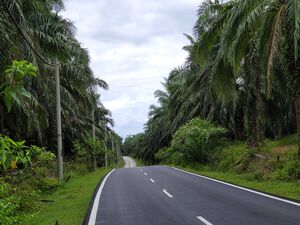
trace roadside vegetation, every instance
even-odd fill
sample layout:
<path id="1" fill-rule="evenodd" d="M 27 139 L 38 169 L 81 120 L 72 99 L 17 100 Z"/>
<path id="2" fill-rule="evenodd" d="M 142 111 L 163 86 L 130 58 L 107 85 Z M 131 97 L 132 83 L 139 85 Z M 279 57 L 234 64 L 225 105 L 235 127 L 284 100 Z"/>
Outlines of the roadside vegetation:
<path id="1" fill-rule="evenodd" d="M 255 190 L 260 191 L 278 196 L 282 196 L 291 199 L 300 200 L 300 193 L 299 188 L 300 186 L 299 182 L 288 181 L 271 179 L 272 180 L 267 180 L 255 179 L 252 174 L 240 174 L 242 173 L 237 174 L 232 172 L 223 172 L 210 170 L 206 168 L 196 167 L 197 168 L 176 166 L 181 169 L 201 175 L 227 182 L 237 185 Z"/>
<path id="2" fill-rule="evenodd" d="M 218 179 L 257 190 L 294 199 L 300 200 L 300 162 L 297 153 L 297 135 L 291 135 L 286 137 L 275 140 L 265 140 L 260 147 L 250 152 L 246 144 L 240 142 L 232 143 L 233 142 L 224 143 L 223 148 L 213 153 L 208 161 L 200 163 L 175 159 L 171 156 L 168 160 L 161 159 L 161 163 L 166 164 L 180 168 L 203 175 Z M 160 157 L 160 152 L 156 155 Z"/>
<path id="3" fill-rule="evenodd" d="M 300 4 L 296 1 L 287 0 L 283 1 L 249 1 L 243 0 L 223 1 L 205 1 L 199 6 L 197 19 L 192 35 L 186 35 L 191 44 L 183 47 L 189 55 L 183 65 L 172 70 L 164 82 L 164 90 L 158 90 L 154 93 L 159 105 L 150 105 L 149 118 L 142 133 L 130 136 L 125 140 L 123 148 L 126 154 L 153 164 L 160 163 L 183 166 L 200 172 L 244 185 L 299 199 L 300 165 L 300 147 L 299 143 L 300 125 L 300 60 Z M 270 188 L 263 188 L 264 184 Z"/>
<path id="4" fill-rule="evenodd" d="M 46 193 L 41 196 L 42 201 L 41 201 L 36 205 L 39 209 L 39 213 L 31 217 L 24 222 L 24 224 L 33 225 L 53 225 L 57 223 L 64 225 L 81 225 L 86 215 L 88 207 L 92 197 L 95 188 L 101 179 L 108 173 L 110 169 L 98 168 L 95 173 L 90 173 L 78 174 L 74 175 L 70 181 L 62 185 L 58 188 L 56 192 L 50 193 Z"/>
<path id="5" fill-rule="evenodd" d="M 75 37 L 76 29 L 70 20 L 62 17 L 60 12 L 65 8 L 62 0 L 47 0 L 43 1 L 29 0 L 1 0 L 0 7 L 0 155 L 0 224 L 9 225 L 25 224 L 28 220 L 36 218 L 43 218 L 38 224 L 54 224 L 56 220 L 72 224 L 80 224 L 95 185 L 107 170 L 96 168 L 105 166 L 105 157 L 108 165 L 114 165 L 119 157 L 118 148 L 121 144 L 121 138 L 111 129 L 113 122 L 110 112 L 102 105 L 98 89 L 108 89 L 106 82 L 96 77 L 89 66 L 89 56 L 87 50 L 83 48 Z M 61 182 L 57 178 L 56 154 L 57 144 L 56 109 L 55 67 L 59 61 L 61 101 L 63 151 L 65 179 Z M 63 218 L 57 212 L 64 202 L 71 210 L 79 206 L 82 212 L 62 210 L 65 214 Z M 76 193 L 80 193 L 79 189 L 84 192 L 72 201 L 63 201 L 72 197 Z"/>
<path id="6" fill-rule="evenodd" d="M 45 224 L 54 225 L 56 220 L 61 224 L 80 224 L 83 220 L 88 204 L 91 199 L 92 193 L 100 179 L 110 170 L 105 168 L 104 155 L 107 151 L 108 167 L 116 166 L 117 154 L 111 150 L 104 150 L 102 146 L 98 146 L 95 140 L 93 147 L 84 145 L 80 152 L 74 151 L 73 159 L 64 162 L 65 179 L 61 182 L 57 178 L 56 156 L 45 148 L 41 148 L 33 145 L 29 146 L 25 145 L 25 141 L 16 142 L 5 136 L 0 136 L 1 157 L 0 168 L 1 175 L 0 180 L 0 224 L 41 224 Z M 94 170 L 93 165 L 94 161 L 92 156 L 96 153 L 96 166 L 103 168 Z M 76 142 L 76 148 L 79 148 Z"/>

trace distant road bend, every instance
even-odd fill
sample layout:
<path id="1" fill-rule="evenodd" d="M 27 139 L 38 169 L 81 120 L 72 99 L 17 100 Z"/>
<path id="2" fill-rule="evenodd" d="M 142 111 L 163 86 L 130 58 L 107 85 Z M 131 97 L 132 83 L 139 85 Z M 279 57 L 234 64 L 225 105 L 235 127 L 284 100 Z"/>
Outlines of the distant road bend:
<path id="1" fill-rule="evenodd" d="M 204 177 L 186 172 L 177 169 L 164 166 L 152 166 L 150 167 L 137 167 L 133 168 L 117 169 L 108 174 L 103 181 L 97 193 L 88 223 L 90 225 L 300 225 L 300 203 L 279 198 Z M 135 166 L 129 158 L 125 157 L 125 166 L 130 167 Z"/>
<path id="2" fill-rule="evenodd" d="M 123 167 L 127 168 L 131 168 L 136 167 L 136 163 L 132 158 L 125 156 L 123 158 L 125 162 L 125 166 Z"/>

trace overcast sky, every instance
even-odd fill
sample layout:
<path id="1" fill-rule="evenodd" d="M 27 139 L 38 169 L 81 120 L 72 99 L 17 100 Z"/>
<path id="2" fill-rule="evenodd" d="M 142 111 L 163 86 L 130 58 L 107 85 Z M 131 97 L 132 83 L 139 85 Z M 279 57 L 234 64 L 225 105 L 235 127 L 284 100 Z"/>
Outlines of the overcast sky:
<path id="1" fill-rule="evenodd" d="M 171 70 L 184 62 L 186 54 L 181 48 L 189 43 L 182 33 L 191 34 L 193 26 L 196 20 L 196 12 L 201 0 L 78 0 L 65 0 L 66 10 L 63 15 L 73 21 L 77 29 L 77 37 L 84 47 L 88 49 L 91 57 L 91 66 L 96 76 L 106 81 L 109 85 L 109 91 L 100 91 L 102 101 L 107 108 L 111 110 L 115 124 L 115 130 L 123 137 L 143 131 L 143 126 L 147 120 L 149 105 L 156 103 L 153 93 L 158 89 L 162 89 L 161 83 Z"/>

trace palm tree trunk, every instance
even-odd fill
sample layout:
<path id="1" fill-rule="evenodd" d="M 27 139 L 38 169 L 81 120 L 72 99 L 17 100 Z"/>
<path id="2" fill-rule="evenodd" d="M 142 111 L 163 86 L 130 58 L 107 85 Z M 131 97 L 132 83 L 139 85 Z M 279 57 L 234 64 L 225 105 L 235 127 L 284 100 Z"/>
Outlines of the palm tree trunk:
<path id="1" fill-rule="evenodd" d="M 298 141 L 298 154 L 300 157 L 300 93 L 296 93 L 298 94 L 295 97 L 295 102 L 296 118 L 297 127 Z"/>
<path id="2" fill-rule="evenodd" d="M 89 172 L 95 172 L 95 168 L 94 164 L 95 160 L 94 155 L 92 152 L 92 150 L 90 146 L 89 146 L 87 150 L 87 156 L 86 160 L 87 166 Z"/>
<path id="3" fill-rule="evenodd" d="M 250 149 L 254 148 L 258 146 L 258 138 L 257 136 L 258 132 L 256 124 L 257 116 L 256 111 L 256 107 L 254 98 L 253 93 L 251 90 L 248 94 L 247 99 L 245 115 L 245 126 L 247 138 L 247 144 Z"/>
<path id="4" fill-rule="evenodd" d="M 255 91 L 256 109 L 256 121 L 257 133 L 257 137 L 258 143 L 261 143 L 263 141 L 265 132 L 264 119 L 264 104 L 261 92 L 261 82 L 260 75 L 258 71 L 253 72 L 256 73 L 255 76 Z"/>
<path id="5" fill-rule="evenodd" d="M 295 109 L 296 123 L 297 127 L 298 143 L 298 155 L 300 159 L 300 57 L 295 64 L 296 65 L 294 69 L 294 73 L 295 77 L 294 76 L 295 82 L 295 96 L 294 101 Z"/>
<path id="6" fill-rule="evenodd" d="M 264 130 L 263 119 L 264 109 L 262 96 L 261 91 L 261 79 L 260 72 L 257 60 L 254 49 L 251 49 L 245 59 L 245 87 L 246 97 L 245 122 L 245 130 L 246 128 L 248 147 L 251 149 L 259 146 L 259 144 L 262 140 L 264 135 Z"/>

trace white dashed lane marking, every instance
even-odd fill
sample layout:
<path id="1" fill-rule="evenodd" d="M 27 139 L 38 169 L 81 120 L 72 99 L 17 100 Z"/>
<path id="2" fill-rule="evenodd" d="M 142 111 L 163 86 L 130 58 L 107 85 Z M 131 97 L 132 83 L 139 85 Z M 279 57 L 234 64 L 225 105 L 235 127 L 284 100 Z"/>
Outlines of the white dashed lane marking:
<path id="1" fill-rule="evenodd" d="M 163 189 L 163 191 L 168 197 L 173 198 L 173 196 L 166 190 L 168 189 Z"/>
<path id="2" fill-rule="evenodd" d="M 196 217 L 202 222 L 207 225 L 214 225 L 208 221 L 204 218 L 200 216 Z"/>

